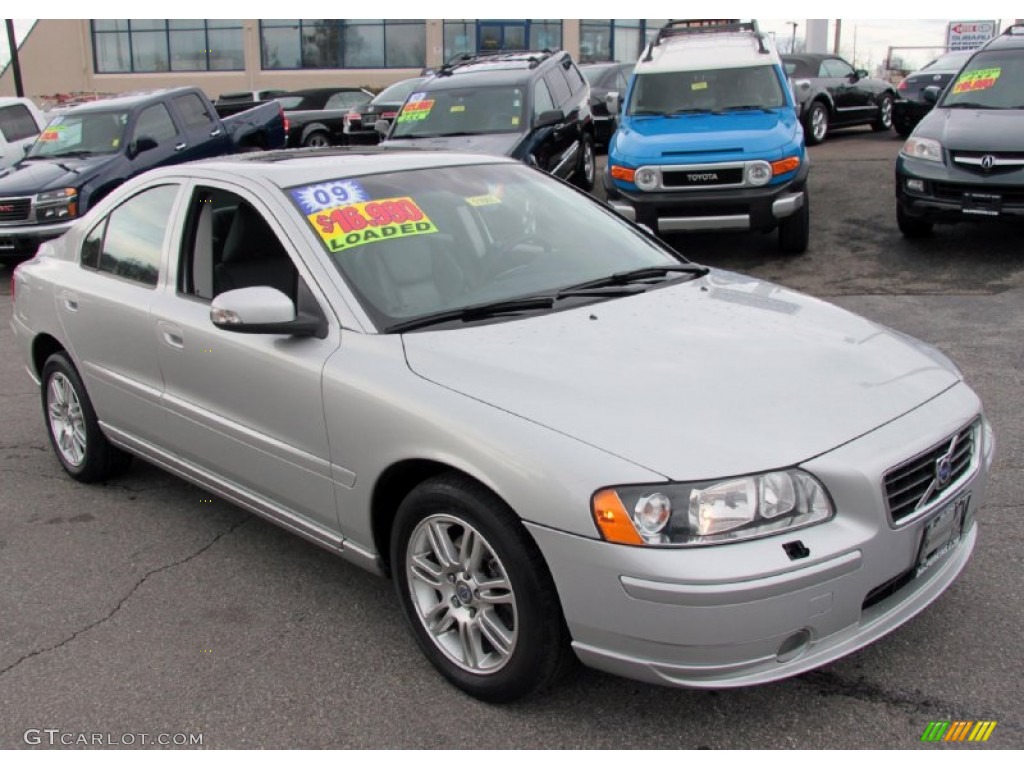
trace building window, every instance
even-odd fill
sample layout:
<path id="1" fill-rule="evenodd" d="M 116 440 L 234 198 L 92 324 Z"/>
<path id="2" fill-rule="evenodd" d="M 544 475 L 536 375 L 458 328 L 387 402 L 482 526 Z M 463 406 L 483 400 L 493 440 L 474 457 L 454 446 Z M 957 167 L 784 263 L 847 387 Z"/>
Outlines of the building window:
<path id="1" fill-rule="evenodd" d="M 652 39 L 667 19 L 602 19 L 600 20 L 582 20 L 581 29 L 580 62 L 585 63 L 603 61 L 635 61 L 641 53 L 643 46 Z"/>
<path id="2" fill-rule="evenodd" d="M 548 49 L 558 51 L 562 46 L 562 21 L 555 19 L 536 19 L 529 22 L 529 46 L 531 50 L 539 50 Z"/>
<path id="3" fill-rule="evenodd" d="M 150 20 L 114 20 L 99 19 L 91 21 L 95 72 L 99 74 L 141 72 L 234 70 L 244 70 L 243 31 L 241 20 L 204 20 L 200 19 Z"/>
<path id="4" fill-rule="evenodd" d="M 444 61 L 447 62 L 457 55 L 464 53 L 473 53 L 477 52 L 476 29 L 476 20 L 444 20 Z"/>
<path id="5" fill-rule="evenodd" d="M 425 21 L 413 19 L 296 20 L 264 20 L 260 22 L 261 64 L 264 70 L 291 69 L 423 68 L 425 62 Z"/>

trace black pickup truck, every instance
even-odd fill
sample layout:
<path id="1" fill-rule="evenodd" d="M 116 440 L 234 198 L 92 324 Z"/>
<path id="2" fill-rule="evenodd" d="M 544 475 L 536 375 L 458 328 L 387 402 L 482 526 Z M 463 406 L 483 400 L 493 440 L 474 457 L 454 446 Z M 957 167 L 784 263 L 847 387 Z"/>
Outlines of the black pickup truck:
<path id="1" fill-rule="evenodd" d="M 40 243 L 61 235 L 80 216 L 121 183 L 145 171 L 162 166 L 237 152 L 284 148 L 286 140 L 283 112 L 278 102 L 270 102 L 222 119 L 202 91 L 191 86 L 103 100 L 72 108 L 52 118 L 20 162 L 0 173 L 0 262 L 32 256 Z"/>

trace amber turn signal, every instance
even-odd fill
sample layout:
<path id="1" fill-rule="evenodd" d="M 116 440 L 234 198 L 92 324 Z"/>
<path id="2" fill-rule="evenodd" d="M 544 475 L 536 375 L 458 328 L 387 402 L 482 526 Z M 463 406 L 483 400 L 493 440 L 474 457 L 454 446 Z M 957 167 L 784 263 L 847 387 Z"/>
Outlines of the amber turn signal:
<path id="1" fill-rule="evenodd" d="M 596 523 L 603 537 L 608 541 L 621 544 L 642 545 L 643 541 L 633 525 L 628 514 L 616 492 L 606 488 L 596 493 L 592 500 L 592 512 Z"/>
<path id="2" fill-rule="evenodd" d="M 610 173 L 613 178 L 619 179 L 628 182 L 633 183 L 635 179 L 635 169 L 616 165 L 612 165 L 610 169 Z"/>
<path id="3" fill-rule="evenodd" d="M 772 163 L 771 165 L 773 176 L 776 176 L 791 172 L 800 167 L 800 158 L 796 156 L 792 156 Z"/>

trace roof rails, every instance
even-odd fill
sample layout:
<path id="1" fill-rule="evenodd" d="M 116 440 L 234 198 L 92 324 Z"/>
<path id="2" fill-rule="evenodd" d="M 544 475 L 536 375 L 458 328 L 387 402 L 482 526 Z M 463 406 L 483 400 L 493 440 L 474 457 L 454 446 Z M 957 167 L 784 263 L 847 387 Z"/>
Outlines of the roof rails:
<path id="1" fill-rule="evenodd" d="M 656 37 L 648 46 L 643 61 L 652 61 L 653 49 L 669 38 L 703 34 L 749 32 L 757 38 L 760 53 L 770 53 L 764 42 L 764 37 L 760 31 L 756 20 L 746 21 L 735 19 L 688 19 L 684 20 L 670 20 L 660 28 Z"/>
<path id="2" fill-rule="evenodd" d="M 502 60 L 515 61 L 525 60 L 530 63 L 528 68 L 532 69 L 556 53 L 556 51 L 547 48 L 542 50 L 506 50 L 489 53 L 462 53 L 450 59 L 437 71 L 436 77 L 449 76 L 460 67 L 472 64 L 491 61 L 497 62 Z"/>
<path id="3" fill-rule="evenodd" d="M 1024 35 L 1024 24 L 1018 24 L 1012 24 L 1005 29 L 1002 33 L 1002 35 Z"/>

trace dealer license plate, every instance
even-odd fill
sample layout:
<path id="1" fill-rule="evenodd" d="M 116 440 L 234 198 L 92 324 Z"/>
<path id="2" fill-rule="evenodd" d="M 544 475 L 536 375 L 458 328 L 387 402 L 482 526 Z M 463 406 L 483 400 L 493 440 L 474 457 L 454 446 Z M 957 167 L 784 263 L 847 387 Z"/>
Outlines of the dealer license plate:
<path id="1" fill-rule="evenodd" d="M 1002 198 L 1000 194 L 983 193 L 973 192 L 965 192 L 963 196 L 962 205 L 962 213 L 969 214 L 997 216 L 1001 213 Z"/>
<path id="2" fill-rule="evenodd" d="M 947 505 L 925 524 L 915 576 L 921 574 L 959 544 L 970 504 L 970 492 L 959 497 Z"/>

